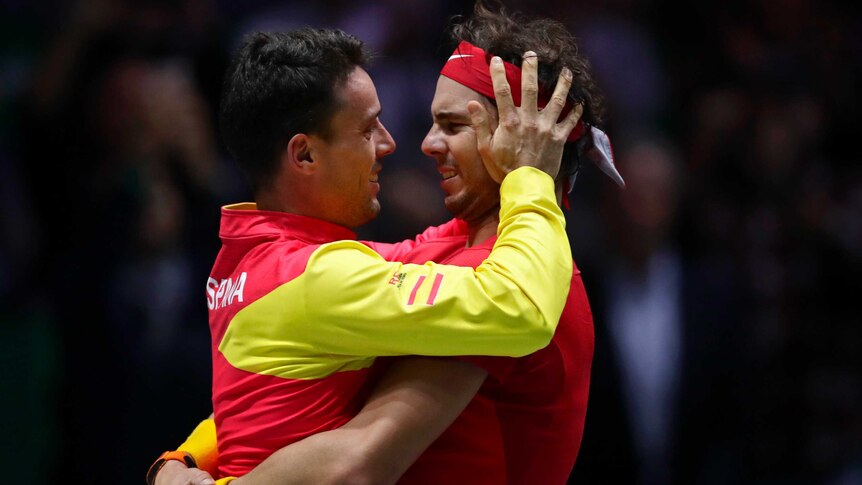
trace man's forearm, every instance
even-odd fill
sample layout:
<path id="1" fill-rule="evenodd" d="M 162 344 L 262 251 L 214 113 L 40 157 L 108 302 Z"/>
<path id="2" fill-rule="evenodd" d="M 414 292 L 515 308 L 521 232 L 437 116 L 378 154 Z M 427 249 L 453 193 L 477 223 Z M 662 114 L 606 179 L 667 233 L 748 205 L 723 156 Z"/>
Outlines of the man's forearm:
<path id="1" fill-rule="evenodd" d="M 340 428 L 315 435 L 281 449 L 236 483 L 258 485 L 281 484 L 378 484 L 395 483 L 416 459 L 456 418 L 477 392 L 487 373 L 482 369 L 461 360 L 417 358 L 404 359 L 395 363 L 383 379 L 358 415 Z"/>

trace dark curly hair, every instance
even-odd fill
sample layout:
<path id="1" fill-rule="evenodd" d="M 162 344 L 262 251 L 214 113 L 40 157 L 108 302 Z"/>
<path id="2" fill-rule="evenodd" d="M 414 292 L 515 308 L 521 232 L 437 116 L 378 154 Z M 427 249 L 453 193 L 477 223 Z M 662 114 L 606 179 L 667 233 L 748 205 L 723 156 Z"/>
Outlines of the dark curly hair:
<path id="1" fill-rule="evenodd" d="M 601 125 L 604 114 L 604 100 L 594 80 L 588 60 L 580 55 L 578 45 L 574 37 L 561 22 L 546 18 L 531 18 L 520 12 L 509 12 L 496 1 L 493 7 L 483 0 L 477 0 L 472 14 L 469 18 L 455 17 L 450 28 L 450 37 L 454 44 L 466 41 L 486 51 L 489 56 L 494 55 L 520 67 L 524 52 L 531 50 L 536 52 L 539 61 L 538 78 L 541 90 L 551 93 L 563 68 L 567 67 L 572 71 L 573 79 L 568 98 L 571 103 L 582 103 L 584 110 L 581 120 L 591 125 Z M 578 150 L 565 149 L 561 176 L 572 173 L 578 166 Z"/>
<path id="2" fill-rule="evenodd" d="M 267 33 L 260 32 L 248 35 L 227 72 L 223 86 L 219 117 L 221 133 L 226 146 L 250 180 L 255 193 L 270 184 L 277 168 L 279 156 L 292 136 L 297 133 L 308 133 L 329 137 L 330 120 L 340 103 L 334 90 L 344 83 L 356 66 L 362 67 L 369 61 L 369 55 L 362 41 L 338 29 L 321 29 L 303 28 L 289 32 Z"/>

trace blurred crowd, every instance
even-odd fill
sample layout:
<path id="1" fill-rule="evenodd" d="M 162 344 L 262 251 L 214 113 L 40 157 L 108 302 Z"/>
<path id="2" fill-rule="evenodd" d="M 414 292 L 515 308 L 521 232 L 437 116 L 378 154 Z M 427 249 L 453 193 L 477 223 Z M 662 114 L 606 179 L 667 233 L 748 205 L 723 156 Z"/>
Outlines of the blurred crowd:
<path id="1" fill-rule="evenodd" d="M 862 484 L 862 283 L 862 170 L 857 149 L 862 88 L 862 16 L 857 5 L 799 0 L 670 2 L 660 0 L 510 1 L 507 7 L 564 21 L 588 56 L 609 104 L 606 126 L 628 188 L 621 192 L 588 165 L 581 170 L 567 214 L 569 236 L 593 306 L 597 338 L 591 399 L 583 447 L 572 480 L 578 483 L 660 483 Z M 177 444 L 210 410 L 210 349 L 203 286 L 219 245 L 217 234 L 220 205 L 251 199 L 245 180 L 219 142 L 216 126 L 220 82 L 230 56 L 246 32 L 257 30 L 286 30 L 305 25 L 339 27 L 365 40 L 378 57 L 370 69 L 384 109 L 382 119 L 400 145 L 383 163 L 380 218 L 358 232 L 362 238 L 394 242 L 446 219 L 434 164 L 418 148 L 430 122 L 429 108 L 441 62 L 450 52 L 444 31 L 452 15 L 470 13 L 469 0 L 272 1 L 184 0 L 1 0 L 0 39 L 0 357 L 3 470 L 16 483 L 139 483 L 154 457 Z"/>

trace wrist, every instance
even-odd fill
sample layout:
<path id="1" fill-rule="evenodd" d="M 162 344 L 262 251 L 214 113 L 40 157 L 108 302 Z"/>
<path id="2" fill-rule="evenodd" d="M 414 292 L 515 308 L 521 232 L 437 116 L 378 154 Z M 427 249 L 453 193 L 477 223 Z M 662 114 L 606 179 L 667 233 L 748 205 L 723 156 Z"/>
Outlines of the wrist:
<path id="1" fill-rule="evenodd" d="M 157 477 L 161 470 L 166 467 L 170 467 L 175 470 L 177 466 L 184 468 L 189 468 L 196 467 L 195 461 L 191 454 L 181 451 L 167 451 L 162 454 L 151 466 L 146 475 L 146 480 L 148 485 L 154 485 Z"/>
<path id="2" fill-rule="evenodd" d="M 155 485 L 160 485 L 166 478 L 163 477 L 169 477 L 174 474 L 179 473 L 190 468 L 185 463 L 177 460 L 167 460 L 161 467 L 155 475 L 153 483 Z"/>

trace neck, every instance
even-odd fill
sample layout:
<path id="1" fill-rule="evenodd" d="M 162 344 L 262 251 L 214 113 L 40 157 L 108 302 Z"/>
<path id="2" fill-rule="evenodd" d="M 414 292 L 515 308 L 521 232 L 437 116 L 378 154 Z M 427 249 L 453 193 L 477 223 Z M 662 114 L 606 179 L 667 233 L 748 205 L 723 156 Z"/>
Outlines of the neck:
<path id="1" fill-rule="evenodd" d="M 499 205 L 492 211 L 475 221 L 466 221 L 468 226 L 468 239 L 466 247 L 470 247 L 483 242 L 496 234 L 499 222 Z M 562 198 L 567 195 L 563 193 L 562 184 L 556 184 L 555 191 L 558 205 L 562 205 Z"/>
<path id="2" fill-rule="evenodd" d="M 280 197 L 278 195 L 275 191 L 261 191 L 255 195 L 255 200 L 258 210 L 281 212 L 295 213 L 295 211 L 291 209 L 290 205 Z"/>
<path id="3" fill-rule="evenodd" d="M 467 247 L 471 247 L 475 245 L 483 242 L 496 234 L 499 221 L 499 209 L 492 212 L 487 216 L 476 222 L 468 221 L 468 234 Z"/>
<path id="4" fill-rule="evenodd" d="M 300 201 L 295 200 L 281 192 L 273 190 L 259 191 L 255 196 L 255 200 L 258 210 L 277 212 L 281 212 L 320 219 L 324 220 L 328 220 L 316 207 L 304 204 Z"/>
<path id="5" fill-rule="evenodd" d="M 476 221 L 467 221 L 468 227 L 468 235 L 467 248 L 483 242 L 496 234 L 499 221 L 499 205 L 495 209 Z M 558 205 L 562 205 L 563 197 L 567 195 L 563 193 L 562 184 L 555 184 L 555 192 Z"/>

